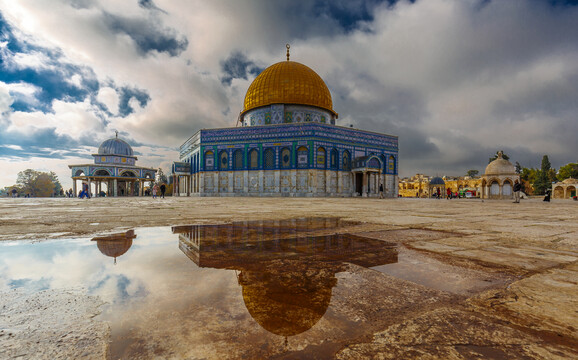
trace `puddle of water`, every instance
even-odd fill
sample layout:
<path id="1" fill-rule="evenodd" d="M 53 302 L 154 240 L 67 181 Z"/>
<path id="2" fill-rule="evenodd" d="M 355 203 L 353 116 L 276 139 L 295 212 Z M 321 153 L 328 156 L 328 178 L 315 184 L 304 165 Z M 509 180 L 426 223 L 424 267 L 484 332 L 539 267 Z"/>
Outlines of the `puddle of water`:
<path id="1" fill-rule="evenodd" d="M 84 288 L 89 295 L 97 295 L 107 302 L 99 318 L 110 323 L 112 337 L 110 347 L 112 358 L 154 357 L 193 358 L 260 358 L 289 355 L 330 357 L 346 343 L 370 333 L 373 325 L 367 316 L 356 313 L 357 299 L 363 299 L 363 293 L 351 290 L 353 284 L 363 283 L 366 291 L 371 294 L 372 285 L 355 274 L 349 274 L 351 264 L 362 269 L 371 268 L 404 279 L 421 283 L 439 289 L 439 283 L 431 281 L 431 267 L 416 271 L 414 256 L 389 242 L 338 232 L 359 224 L 333 218 L 307 218 L 278 221 L 239 222 L 223 225 L 198 225 L 140 229 L 88 239 L 52 240 L 38 243 L 18 242 L 0 242 L 0 292 L 17 287 L 32 291 L 51 289 Z M 390 303 L 381 306 L 395 313 L 397 308 L 405 309 L 400 292 L 393 288 Z M 391 286 L 408 287 L 406 282 L 388 279 Z"/>
<path id="2" fill-rule="evenodd" d="M 511 280 L 511 278 L 505 275 L 487 274 L 481 271 L 466 269 L 446 264 L 434 259 L 414 251 L 399 247 L 398 250 L 398 262 L 374 267 L 372 268 L 386 274 L 434 289 L 460 295 L 472 295 L 477 293 L 492 286 L 499 285 Z"/>

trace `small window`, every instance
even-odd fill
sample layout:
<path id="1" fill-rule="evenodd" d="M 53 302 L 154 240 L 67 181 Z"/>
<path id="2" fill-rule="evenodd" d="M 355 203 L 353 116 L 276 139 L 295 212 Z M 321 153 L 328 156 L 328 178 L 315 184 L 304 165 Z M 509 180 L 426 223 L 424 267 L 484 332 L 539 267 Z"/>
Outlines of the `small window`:
<path id="1" fill-rule="evenodd" d="M 264 164 L 265 169 L 274 169 L 275 165 L 275 153 L 273 149 L 266 149 L 264 153 L 264 159 L 265 163 Z"/>
<path id="2" fill-rule="evenodd" d="M 243 168 L 243 154 L 242 150 L 237 150 L 234 152 L 233 159 L 233 165 L 234 169 L 238 170 Z"/>
<path id="3" fill-rule="evenodd" d="M 317 168 L 325 168 L 326 156 L 326 152 L 324 148 L 323 147 L 319 147 L 317 150 Z"/>
<path id="4" fill-rule="evenodd" d="M 249 160 L 250 168 L 253 169 L 258 169 L 259 165 L 259 154 L 257 149 L 253 149 L 252 151 L 251 149 L 249 156 Z"/>
<path id="5" fill-rule="evenodd" d="M 303 168 L 309 167 L 308 166 L 308 149 L 304 146 L 303 146 L 297 149 L 297 161 L 298 167 Z"/>
<path id="6" fill-rule="evenodd" d="M 336 149 L 334 149 L 331 151 L 330 160 L 330 167 L 333 169 L 337 168 L 338 157 L 338 153 Z"/>
<path id="7" fill-rule="evenodd" d="M 291 153 L 290 149 L 286 148 L 284 148 L 281 152 L 281 167 L 284 168 L 290 168 L 291 166 Z"/>
<path id="8" fill-rule="evenodd" d="M 214 162 L 214 153 L 211 151 L 207 151 L 205 154 L 205 170 L 213 170 Z"/>
<path id="9" fill-rule="evenodd" d="M 351 165 L 350 156 L 349 152 L 345 151 L 343 155 L 342 168 L 342 169 L 346 171 L 350 171 L 351 169 Z"/>
<path id="10" fill-rule="evenodd" d="M 219 169 L 222 170 L 227 170 L 228 168 L 228 155 L 227 151 L 221 151 L 219 155 Z"/>

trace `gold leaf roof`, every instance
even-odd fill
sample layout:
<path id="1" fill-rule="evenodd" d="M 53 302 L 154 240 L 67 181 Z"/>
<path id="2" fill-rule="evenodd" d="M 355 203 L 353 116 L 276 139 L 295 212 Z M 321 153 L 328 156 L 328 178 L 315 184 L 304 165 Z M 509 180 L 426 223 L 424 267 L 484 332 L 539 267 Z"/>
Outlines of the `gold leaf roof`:
<path id="1" fill-rule="evenodd" d="M 248 111 L 260 107 L 275 104 L 294 104 L 315 106 L 329 111 L 337 117 L 337 113 L 332 109 L 332 100 L 330 92 L 323 80 L 317 73 L 308 67 L 300 63 L 292 61 L 283 61 L 270 66 L 266 69 L 253 81 L 248 90 L 245 97 L 243 110 L 241 116 Z"/>

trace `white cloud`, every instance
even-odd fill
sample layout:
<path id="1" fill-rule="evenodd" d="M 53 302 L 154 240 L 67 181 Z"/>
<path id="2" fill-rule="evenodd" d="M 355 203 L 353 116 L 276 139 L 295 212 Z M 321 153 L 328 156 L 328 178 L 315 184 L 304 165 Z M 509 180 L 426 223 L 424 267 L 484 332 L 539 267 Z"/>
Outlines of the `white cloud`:
<path id="1" fill-rule="evenodd" d="M 105 104 L 109 111 L 114 114 L 117 114 L 119 109 L 119 97 L 115 89 L 108 87 L 103 87 L 98 91 L 97 99 L 104 104 Z"/>

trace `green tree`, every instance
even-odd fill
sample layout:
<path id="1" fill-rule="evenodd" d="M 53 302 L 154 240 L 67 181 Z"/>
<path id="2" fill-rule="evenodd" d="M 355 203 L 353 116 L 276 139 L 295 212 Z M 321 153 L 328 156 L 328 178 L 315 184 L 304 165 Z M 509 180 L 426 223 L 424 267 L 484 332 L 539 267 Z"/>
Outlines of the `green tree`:
<path id="1" fill-rule="evenodd" d="M 500 152 L 502 153 L 502 158 L 506 160 L 509 160 L 509 156 L 504 153 L 503 150 L 498 150 L 494 156 L 489 158 L 489 163 L 497 159 Z"/>
<path id="2" fill-rule="evenodd" d="M 49 173 L 41 172 L 32 169 L 28 169 L 18 173 L 17 182 L 17 186 L 19 189 L 21 194 L 37 197 L 49 197 L 54 195 L 55 188 L 57 187 L 56 182 L 61 187 L 56 176 L 53 172 Z"/>
<path id="3" fill-rule="evenodd" d="M 562 181 L 566 179 L 571 177 L 574 178 L 578 178 L 578 164 L 574 163 L 570 163 L 561 167 L 560 168 L 556 176 L 557 180 Z"/>
<path id="4" fill-rule="evenodd" d="M 547 189 L 551 188 L 552 177 L 551 164 L 549 160 L 547 155 L 544 155 L 542 159 L 541 168 L 538 172 L 533 184 L 534 192 L 537 194 L 544 194 Z"/>
<path id="5" fill-rule="evenodd" d="M 162 169 L 163 168 L 159 168 L 157 174 L 157 182 L 158 184 L 162 184 L 163 183 L 168 184 L 168 179 L 166 175 L 164 173 Z"/>
<path id="6" fill-rule="evenodd" d="M 467 171 L 467 177 L 468 175 L 471 179 L 472 178 L 478 175 L 480 171 L 473 169 Z"/>
<path id="7" fill-rule="evenodd" d="M 57 175 L 52 170 L 49 174 L 50 177 L 55 186 L 54 189 L 54 194 L 55 196 L 59 196 L 61 191 L 63 190 L 61 183 L 60 183 Z"/>
<path id="8" fill-rule="evenodd" d="M 34 190 L 33 195 L 36 197 L 49 197 L 54 195 L 54 191 L 56 186 L 51 177 L 49 173 L 40 173 L 37 177 L 34 182 Z"/>

